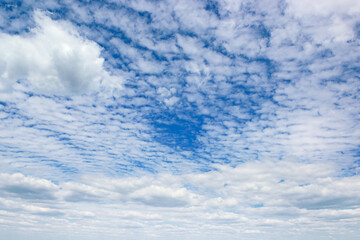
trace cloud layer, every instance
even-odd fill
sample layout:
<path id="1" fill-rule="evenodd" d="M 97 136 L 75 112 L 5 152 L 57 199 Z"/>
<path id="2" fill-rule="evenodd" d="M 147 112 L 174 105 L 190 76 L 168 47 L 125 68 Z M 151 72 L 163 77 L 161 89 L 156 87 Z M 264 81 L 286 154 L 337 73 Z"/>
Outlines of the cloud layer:
<path id="1" fill-rule="evenodd" d="M 0 236 L 7 239 L 65 239 L 74 234 L 80 239 L 169 239 L 279 239 L 357 239 L 359 235 L 359 154 L 360 130 L 359 72 L 360 6 L 357 1 L 231 1 L 144 1 L 28 1 L 0 3 L 0 169 Z"/>
<path id="2" fill-rule="evenodd" d="M 0 174 L 0 204 L 3 226 L 14 227 L 14 222 L 22 216 L 25 220 L 20 224 L 26 231 L 35 227 L 43 221 L 51 221 L 48 232 L 55 232 L 62 227 L 65 232 L 76 231 L 80 239 L 90 232 L 97 233 L 108 233 L 104 236 L 111 238 L 111 234 L 123 234 L 124 238 L 155 239 L 167 237 L 175 238 L 188 237 L 199 233 L 199 239 L 217 239 L 221 234 L 226 239 L 233 239 L 234 234 L 251 240 L 269 234 L 279 237 L 279 231 L 286 231 L 282 238 L 295 236 L 302 237 L 312 234 L 309 239 L 316 239 L 318 234 L 328 237 L 342 236 L 344 239 L 352 235 L 348 231 L 360 218 L 359 192 L 360 188 L 358 176 L 344 177 L 335 177 L 336 167 L 326 164 L 308 164 L 289 160 L 280 162 L 268 161 L 258 161 L 240 164 L 235 168 L 224 166 L 213 166 L 218 170 L 210 172 L 179 175 L 163 174 L 117 178 L 85 176 L 78 182 L 71 181 L 55 184 L 44 179 L 29 177 L 19 174 Z M 328 228 L 336 225 L 340 227 L 332 230 Z M 131 233 L 125 231 L 129 228 L 133 229 Z M 36 192 L 38 198 L 33 197 Z"/>

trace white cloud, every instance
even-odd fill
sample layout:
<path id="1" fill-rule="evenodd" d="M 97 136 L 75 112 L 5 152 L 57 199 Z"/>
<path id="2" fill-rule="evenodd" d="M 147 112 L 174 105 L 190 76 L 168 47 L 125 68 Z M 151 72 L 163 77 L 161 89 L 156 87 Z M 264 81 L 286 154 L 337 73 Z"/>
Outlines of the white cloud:
<path id="1" fill-rule="evenodd" d="M 299 1 L 293 0 L 286 0 L 289 5 L 289 11 L 295 15 L 299 17 L 304 17 L 307 15 L 317 15 L 324 16 L 334 14 L 345 14 L 349 15 L 356 14 L 360 13 L 360 5 L 359 1 L 355 0 L 345 0 L 341 1 L 331 0 L 326 1 L 320 0 L 312 0 L 314 1 L 308 0 Z"/>
<path id="2" fill-rule="evenodd" d="M 39 11 L 34 11 L 34 17 L 37 27 L 30 30 L 32 32 L 21 35 L 12 35 L 4 33 L 0 33 L 0 50 L 2 53 L 0 57 L 0 90 L 6 91 L 11 89 L 16 81 L 27 79 L 35 89 L 42 92 L 59 93 L 74 93 L 85 92 L 89 90 L 96 90 L 99 88 L 101 81 L 109 81 L 113 78 L 103 68 L 104 59 L 100 57 L 101 49 L 95 42 L 87 40 L 79 34 L 73 26 L 66 22 L 53 20 L 43 12 Z"/>
<path id="3" fill-rule="evenodd" d="M 103 189 L 90 186 L 83 184 L 71 182 L 67 182 L 67 183 L 62 184 L 62 191 L 59 192 L 58 196 L 66 201 L 74 202 L 87 201 L 94 201 L 101 202 L 102 200 L 106 200 L 110 198 L 111 193 Z"/>
<path id="4" fill-rule="evenodd" d="M 358 4 L 351 1 L 286 1 L 229 1 L 204 1 L 191 2 L 157 1 L 117 1 L 98 3 L 58 2 L 56 17 L 76 22 L 76 27 L 62 21 L 54 21 L 39 11 L 35 13 L 37 27 L 25 34 L 15 35 L 1 34 L 2 49 L 15 52 L 0 57 L 1 85 L 9 90 L 18 77 L 28 79 L 14 86 L 15 92 L 0 93 L 0 143 L 3 172 L 21 172 L 29 177 L 8 174 L 0 178 L 0 221 L 10 226 L 41 228 L 46 225 L 49 231 L 98 234 L 104 239 L 121 236 L 130 239 L 231 239 L 235 236 L 251 239 L 320 239 L 329 233 L 339 239 L 336 234 L 358 234 L 359 212 L 359 178 L 351 175 L 359 172 L 357 155 L 360 132 L 357 70 L 358 53 L 358 33 L 354 31 L 359 21 Z M 51 97 L 28 93 L 26 82 L 44 92 L 77 92 L 100 89 L 99 94 Z M 4 31 L 11 32 L 25 28 L 22 18 L 9 27 L 9 13 L 2 12 Z M 104 67 L 127 77 L 125 88 L 112 92 L 122 82 L 103 71 Z M 168 144 L 163 140 L 169 136 L 169 141 L 178 140 L 177 144 Z M 205 9 L 214 2 L 215 9 Z M 98 42 L 104 49 L 83 36 Z M 17 50 L 10 42 L 20 45 Z M 180 150 L 183 143 L 188 151 Z M 175 124 L 162 128 L 168 122 Z"/>
<path id="5" fill-rule="evenodd" d="M 35 199 L 39 200 L 40 199 L 55 199 L 55 193 L 58 189 L 58 186 L 48 180 L 30 177 L 27 177 L 20 173 L 13 174 L 1 173 L 0 176 L 0 191 L 3 191 L 7 195 L 23 198 Z"/>
<path id="6" fill-rule="evenodd" d="M 185 188 L 175 189 L 170 188 L 166 187 L 152 185 L 145 188 L 138 190 L 134 192 L 130 195 L 133 200 L 152 206 L 165 207 L 180 207 L 188 205 L 190 197 Z"/>
<path id="7" fill-rule="evenodd" d="M 207 231 L 215 231 L 220 234 L 245 232 L 269 234 L 273 231 L 281 231 L 285 229 L 290 232 L 303 231 L 300 235 L 310 233 L 315 229 L 325 227 L 330 228 L 336 220 L 338 230 L 344 234 L 354 225 L 350 222 L 360 218 L 359 201 L 360 182 L 358 176 L 344 177 L 336 177 L 337 166 L 317 163 L 303 163 L 291 160 L 281 161 L 257 161 L 240 164 L 236 167 L 216 165 L 217 170 L 204 173 L 196 173 L 176 175 L 166 174 L 158 174 L 141 177 L 129 177 L 115 178 L 86 176 L 76 182 L 61 182 L 57 185 L 47 180 L 24 176 L 20 174 L 1 174 L 0 216 L 6 216 L 6 225 L 10 224 L 21 216 L 24 221 L 24 226 L 39 227 L 49 218 L 56 216 L 57 221 L 52 221 L 50 232 L 61 228 L 71 231 L 76 228 L 77 234 L 104 232 L 112 228 L 115 235 L 119 234 L 132 226 L 135 232 L 156 232 L 158 237 L 193 231 L 200 233 Z M 37 189 L 38 197 L 29 198 L 7 193 L 6 187 L 10 185 L 30 189 Z M 50 189 L 56 198 L 42 198 L 41 193 Z M 312 230 L 308 229 L 309 223 L 313 226 Z M 123 233 L 126 238 L 130 235 Z"/>
<path id="8" fill-rule="evenodd" d="M 359 21 L 360 5 L 359 1 L 354 0 L 336 1 L 323 1 L 319 0 L 313 1 L 307 0 L 303 1 L 289 0 L 288 3 L 287 13 L 294 17 L 302 22 L 305 32 L 310 33 L 316 43 L 327 44 L 332 41 L 337 42 L 345 42 L 354 39 L 355 35 L 353 28 L 354 28 L 355 24 L 354 20 Z"/>

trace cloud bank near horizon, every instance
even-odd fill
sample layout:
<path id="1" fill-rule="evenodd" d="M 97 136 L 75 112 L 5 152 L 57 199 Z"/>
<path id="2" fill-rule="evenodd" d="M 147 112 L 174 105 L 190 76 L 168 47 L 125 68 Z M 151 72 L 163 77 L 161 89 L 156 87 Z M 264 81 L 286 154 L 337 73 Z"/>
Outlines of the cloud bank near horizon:
<path id="1" fill-rule="evenodd" d="M 84 176 L 78 181 L 61 182 L 57 184 L 44 179 L 25 176 L 21 173 L 0 175 L 0 208 L 4 217 L 2 224 L 9 227 L 35 229 L 44 221 L 48 221 L 46 232 L 55 232 L 60 230 L 64 233 L 76 232 L 81 235 L 93 234 L 94 229 L 89 229 L 89 226 L 96 226 L 96 233 L 102 233 L 107 238 L 122 235 L 139 239 L 151 239 L 162 238 L 164 233 L 173 239 L 196 236 L 200 239 L 216 239 L 222 236 L 230 239 L 237 235 L 247 238 L 253 238 L 271 235 L 275 237 L 293 237 L 302 232 L 307 232 L 310 224 L 312 239 L 319 236 L 334 237 L 350 237 L 337 228 L 340 222 L 343 228 L 355 231 L 354 224 L 360 217 L 358 192 L 360 191 L 359 176 L 336 177 L 336 168 L 327 164 L 309 164 L 291 161 L 274 162 L 270 161 L 256 161 L 241 164 L 234 168 L 222 165 L 216 166 L 217 171 L 176 175 L 166 173 L 162 174 L 119 178 Z M 131 234 L 123 231 L 133 229 Z M 18 222 L 20 218 L 29 220 Z M 13 214 L 6 214 L 9 210 Z M 277 232 L 284 231 L 284 235 Z M 75 220 L 76 224 L 70 224 Z"/>

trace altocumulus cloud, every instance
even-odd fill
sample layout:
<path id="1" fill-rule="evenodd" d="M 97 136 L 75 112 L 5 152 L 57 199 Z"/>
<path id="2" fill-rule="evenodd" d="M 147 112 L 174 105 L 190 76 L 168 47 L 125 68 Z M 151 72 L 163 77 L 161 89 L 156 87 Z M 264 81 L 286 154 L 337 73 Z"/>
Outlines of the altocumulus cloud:
<path id="1" fill-rule="evenodd" d="M 360 235 L 360 192 L 359 165 L 360 121 L 359 76 L 360 2 L 353 0 L 336 1 L 304 0 L 252 1 L 223 0 L 149 1 L 145 0 L 123 1 L 5 1 L 0 3 L 0 239 L 87 239 L 257 239 L 358 239 Z"/>

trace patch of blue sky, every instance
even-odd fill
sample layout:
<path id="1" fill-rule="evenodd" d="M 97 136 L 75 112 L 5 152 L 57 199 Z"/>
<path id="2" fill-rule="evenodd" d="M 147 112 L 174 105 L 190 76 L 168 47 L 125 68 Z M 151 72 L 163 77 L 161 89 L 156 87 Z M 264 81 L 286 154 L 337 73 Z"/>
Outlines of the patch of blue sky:
<path id="1" fill-rule="evenodd" d="M 206 1 L 205 10 L 209 11 L 213 13 L 218 17 L 219 17 L 220 19 L 221 15 L 219 11 L 219 3 L 216 1 L 210 0 L 208 0 Z"/>
<path id="2" fill-rule="evenodd" d="M 257 203 L 259 204 L 254 204 L 250 206 L 253 208 L 260 208 L 264 207 L 264 204 L 262 203 Z"/>

